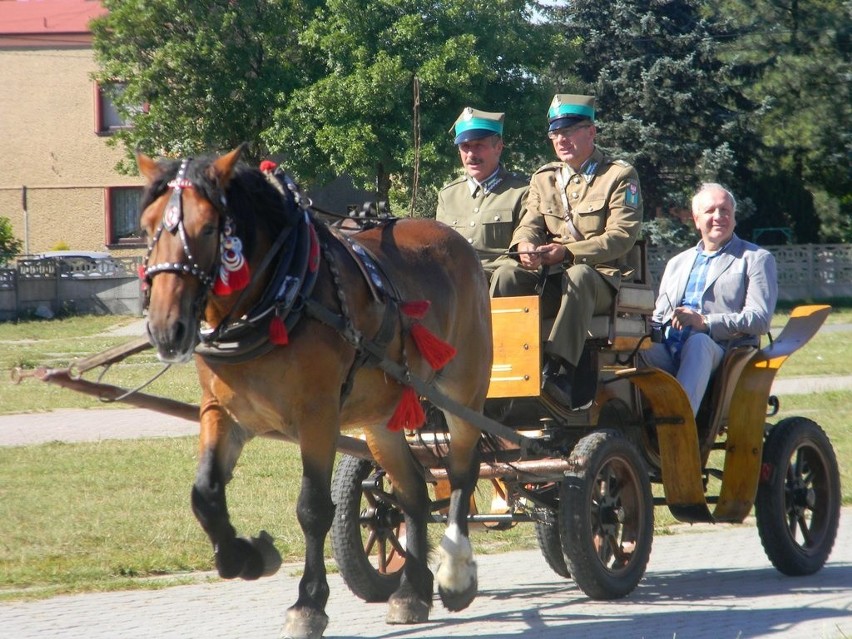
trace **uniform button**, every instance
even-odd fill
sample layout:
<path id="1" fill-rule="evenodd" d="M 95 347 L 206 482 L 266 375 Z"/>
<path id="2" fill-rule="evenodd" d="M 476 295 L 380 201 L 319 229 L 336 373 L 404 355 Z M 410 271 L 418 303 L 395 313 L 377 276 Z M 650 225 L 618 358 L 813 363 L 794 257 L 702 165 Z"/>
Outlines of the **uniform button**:
<path id="1" fill-rule="evenodd" d="M 475 207 L 473 210 L 474 213 L 479 213 L 479 207 Z"/>
<path id="2" fill-rule="evenodd" d="M 475 221 L 471 221 L 470 224 L 471 227 L 475 227 L 476 226 L 476 222 Z"/>
<path id="3" fill-rule="evenodd" d="M 580 177 L 577 175 L 575 175 L 573 179 L 573 181 L 575 184 L 579 184 L 580 181 Z"/>
<path id="4" fill-rule="evenodd" d="M 577 199 L 579 196 L 579 194 L 575 192 L 572 193 L 572 198 Z"/>
<path id="5" fill-rule="evenodd" d="M 500 217 L 496 215 L 495 215 L 493 219 L 495 220 L 493 221 L 499 221 L 500 219 Z"/>
<path id="6" fill-rule="evenodd" d="M 468 244 L 472 244 L 474 240 L 472 239 L 474 238 L 468 238 L 468 240 L 466 240 L 470 243 Z"/>
<path id="7" fill-rule="evenodd" d="M 454 226 L 458 225 L 458 221 L 456 218 L 454 221 L 453 219 L 452 225 Z"/>

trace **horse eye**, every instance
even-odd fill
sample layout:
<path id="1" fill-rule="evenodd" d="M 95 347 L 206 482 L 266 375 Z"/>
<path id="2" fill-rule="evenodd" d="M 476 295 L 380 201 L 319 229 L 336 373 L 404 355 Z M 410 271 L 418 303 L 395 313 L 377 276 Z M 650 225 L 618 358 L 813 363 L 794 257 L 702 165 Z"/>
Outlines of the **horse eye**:
<path id="1" fill-rule="evenodd" d="M 217 226 L 212 224 L 208 224 L 203 227 L 202 234 L 208 237 L 216 234 L 218 230 Z"/>

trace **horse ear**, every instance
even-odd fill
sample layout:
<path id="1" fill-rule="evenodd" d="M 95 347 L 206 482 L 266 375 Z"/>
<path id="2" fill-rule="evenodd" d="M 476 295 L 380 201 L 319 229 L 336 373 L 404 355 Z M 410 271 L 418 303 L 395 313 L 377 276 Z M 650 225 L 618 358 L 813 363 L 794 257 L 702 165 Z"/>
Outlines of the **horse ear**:
<path id="1" fill-rule="evenodd" d="M 240 146 L 228 153 L 218 158 L 212 163 L 211 168 L 213 175 L 210 177 L 218 178 L 219 183 L 224 186 L 230 179 L 233 169 L 247 145 L 246 143 L 242 143 Z"/>
<path id="2" fill-rule="evenodd" d="M 146 178 L 149 183 L 154 181 L 159 176 L 159 169 L 155 160 L 141 152 L 137 150 L 136 157 L 137 165 L 142 176 Z"/>

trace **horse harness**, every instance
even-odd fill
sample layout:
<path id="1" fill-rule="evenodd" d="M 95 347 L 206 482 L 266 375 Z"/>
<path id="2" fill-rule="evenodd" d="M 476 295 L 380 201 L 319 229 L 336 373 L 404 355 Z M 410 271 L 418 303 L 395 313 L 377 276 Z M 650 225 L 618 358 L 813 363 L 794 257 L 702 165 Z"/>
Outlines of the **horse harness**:
<path id="1" fill-rule="evenodd" d="M 402 363 L 394 361 L 387 357 L 387 348 L 402 320 L 398 292 L 376 258 L 352 238 L 356 233 L 344 234 L 324 225 L 318 225 L 295 182 L 278 168 L 268 179 L 281 194 L 285 205 L 295 204 L 300 213 L 298 225 L 284 228 L 251 280 L 268 268 L 277 256 L 279 261 L 260 301 L 244 317 L 234 320 L 226 317 L 216 328 L 201 333 L 196 353 L 206 360 L 221 363 L 241 363 L 262 356 L 277 346 L 269 340 L 268 325 L 274 316 L 280 316 L 289 332 L 305 315 L 335 330 L 354 348 L 356 355 L 341 388 L 341 406 L 351 390 L 355 374 L 363 365 L 376 367 L 401 384 L 409 386 L 436 406 L 468 421 L 484 431 L 516 443 L 523 449 L 544 455 L 548 452 L 536 441 L 460 403 L 438 390 L 433 383 L 412 375 L 408 365 L 403 341 Z M 369 340 L 355 327 L 350 315 L 337 260 L 329 246 L 331 238 L 340 243 L 358 267 L 375 301 L 385 305 L 379 330 Z M 165 228 L 169 233 L 179 232 L 187 260 L 193 262 L 183 226 L 181 192 L 195 186 L 184 177 L 189 160 L 184 160 L 176 178 L 168 184 L 173 189 L 162 221 L 149 248 L 148 256 Z M 216 263 L 207 274 L 197 264 L 161 263 L 146 268 L 144 274 L 147 282 L 157 273 L 170 271 L 196 276 L 204 286 L 197 303 L 202 303 L 211 290 Z M 319 274 L 319 257 L 324 257 L 338 296 L 339 313 L 329 309 L 311 296 Z M 383 218 L 368 224 L 392 225 L 398 218 Z M 222 195 L 223 212 L 227 224 L 226 201 Z M 309 267 L 314 259 L 316 268 Z"/>
<path id="2" fill-rule="evenodd" d="M 290 332 L 305 314 L 333 328 L 356 350 L 356 356 L 345 381 L 341 401 L 349 394 L 356 371 L 364 365 L 378 365 L 395 333 L 400 315 L 396 289 L 376 258 L 349 235 L 319 224 L 311 213 L 296 183 L 279 168 L 272 173 L 265 173 L 268 182 L 279 191 L 284 206 L 296 206 L 299 212 L 298 223 L 283 229 L 253 276 L 252 281 L 274 265 L 274 270 L 259 301 L 240 318 L 225 317 L 218 326 L 200 331 L 196 353 L 206 360 L 219 363 L 242 363 L 266 354 L 277 346 L 269 340 L 269 324 L 276 315 Z M 172 190 L 161 222 L 148 249 L 146 263 L 164 231 L 179 236 L 185 257 L 184 262 L 163 262 L 145 267 L 143 275 L 147 284 L 157 273 L 168 272 L 190 275 L 198 279 L 202 286 L 194 305 L 199 313 L 214 285 L 217 263 L 207 271 L 198 265 L 189 246 L 183 219 L 183 190 L 194 188 L 193 182 L 185 177 L 192 158 L 182 160 L 177 176 L 167 184 Z M 328 242 L 333 238 L 337 240 L 358 267 L 374 301 L 385 306 L 378 332 L 368 341 L 354 325 L 349 312 L 338 266 Z M 319 273 L 319 255 L 324 257 L 337 293 L 340 312 L 330 311 L 311 296 Z M 235 226 L 227 212 L 227 201 L 222 194 L 219 208 L 224 220 L 219 238 L 221 255 L 226 229 Z M 395 218 L 385 218 L 378 221 L 371 219 L 368 224 L 393 224 Z M 235 304 L 235 309 L 251 287 L 246 287 Z"/>

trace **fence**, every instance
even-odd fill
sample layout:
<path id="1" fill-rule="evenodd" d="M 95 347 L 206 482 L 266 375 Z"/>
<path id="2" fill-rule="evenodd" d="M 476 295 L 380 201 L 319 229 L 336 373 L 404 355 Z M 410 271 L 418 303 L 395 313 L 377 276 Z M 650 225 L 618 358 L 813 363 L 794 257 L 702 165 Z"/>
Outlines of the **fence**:
<path id="1" fill-rule="evenodd" d="M 779 301 L 818 301 L 833 298 L 852 297 L 852 244 L 801 244 L 764 247 L 774 255 L 777 264 L 779 296 Z M 655 282 L 659 282 L 667 261 L 684 249 L 671 247 L 650 247 L 648 251 L 649 269 Z"/>
<path id="2" fill-rule="evenodd" d="M 17 268 L 0 269 L 0 321 L 8 321 L 32 315 L 51 316 L 61 312 L 142 316 L 144 299 L 137 273 L 142 257 L 116 258 L 64 257 L 60 258 L 18 259 Z M 803 244 L 765 247 L 775 255 L 778 268 L 779 299 L 783 301 L 817 301 L 832 298 L 852 297 L 852 245 L 843 244 L 825 245 Z M 672 247 L 648 247 L 649 269 L 654 281 L 659 282 L 667 261 L 683 249 Z"/>
<path id="3" fill-rule="evenodd" d="M 16 268 L 0 268 L 0 321 L 10 321 L 30 316 L 51 317 L 59 313 L 86 314 L 142 315 L 144 299 L 137 270 L 142 257 L 118 258 L 97 258 L 76 256 L 18 259 Z"/>

